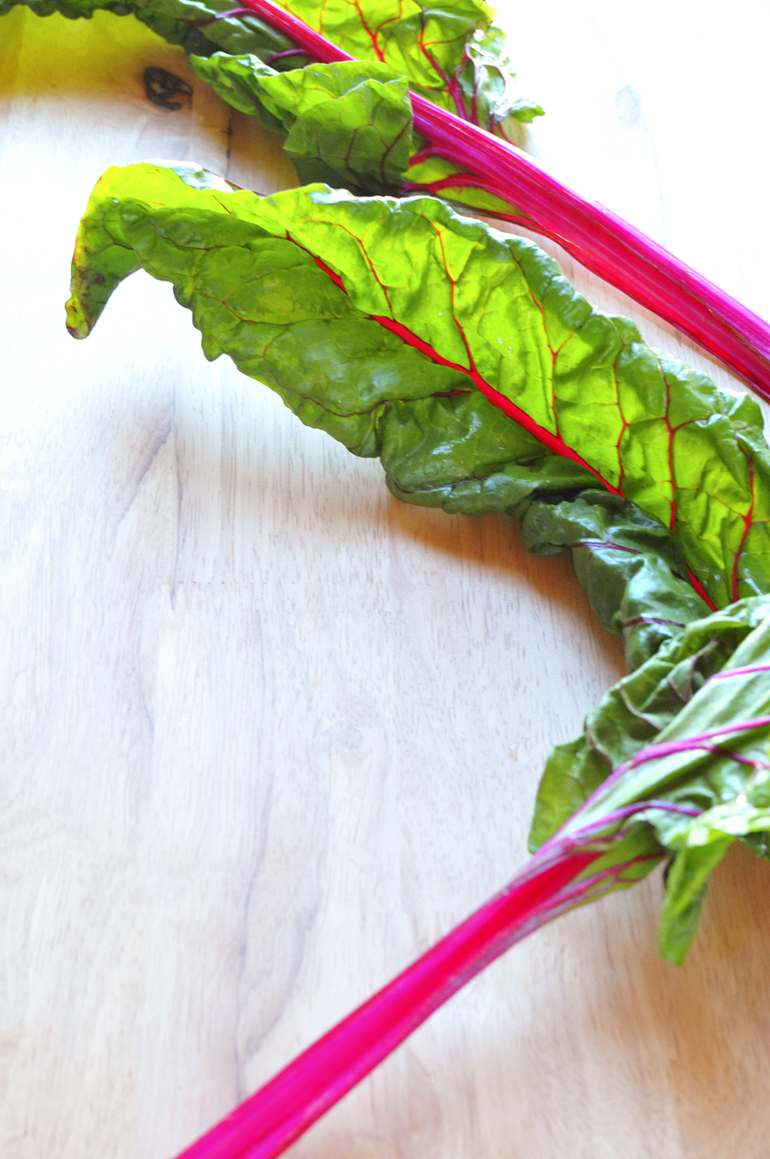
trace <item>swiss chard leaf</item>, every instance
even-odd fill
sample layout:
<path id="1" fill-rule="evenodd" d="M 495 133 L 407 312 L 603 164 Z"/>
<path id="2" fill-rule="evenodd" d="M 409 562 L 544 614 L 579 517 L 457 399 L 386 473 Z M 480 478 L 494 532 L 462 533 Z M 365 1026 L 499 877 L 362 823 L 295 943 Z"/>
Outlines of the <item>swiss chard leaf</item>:
<path id="1" fill-rule="evenodd" d="M 311 0 L 285 0 L 280 6 L 360 60 L 376 60 L 390 64 L 398 73 L 408 77 L 411 88 L 433 102 L 489 128 L 511 116 L 526 122 L 541 112 L 539 107 L 510 95 L 513 78 L 501 30 L 492 24 L 493 10 L 482 0 L 441 0 L 441 7 L 430 7 L 413 0 L 403 0 L 396 8 L 386 0 Z"/>
<path id="2" fill-rule="evenodd" d="M 609 691 L 588 719 L 582 738 L 553 750 L 540 787 L 531 837 L 531 848 L 547 848 L 547 842 L 572 840 L 579 846 L 642 823 L 648 830 L 651 869 L 656 847 L 673 855 L 659 933 L 659 951 L 671 961 L 682 962 L 695 929 L 709 874 L 735 838 L 741 838 L 758 855 L 767 856 L 770 827 L 770 762 L 767 755 L 770 730 L 770 597 L 750 598 L 693 623 L 630 676 Z M 609 858 L 619 857 L 610 844 Z"/>
<path id="3" fill-rule="evenodd" d="M 380 456 L 391 492 L 404 501 L 467 514 L 502 512 L 524 522 L 526 546 L 536 554 L 551 555 L 571 547 L 581 580 L 604 626 L 624 635 L 628 662 L 636 667 L 668 637 L 707 609 L 682 575 L 686 568 L 673 536 L 656 521 L 644 516 L 633 504 L 593 489 L 594 476 L 574 461 L 549 452 L 541 442 L 493 405 L 472 382 L 436 367 L 433 378 L 423 378 L 420 397 L 407 398 L 382 365 L 392 346 L 387 345 L 377 365 L 373 351 L 365 363 L 374 370 L 364 392 L 360 370 L 364 353 L 351 345 L 343 366 L 322 354 L 302 393 L 281 392 L 285 402 L 307 422 L 340 437 L 354 453 Z M 103 194 L 95 197 L 80 229 L 73 267 L 75 298 L 70 307 L 70 326 L 77 335 L 84 335 L 93 321 L 117 283 L 137 266 L 137 257 L 123 235 L 120 204 L 110 193 L 109 181 Z M 229 191 L 230 186 L 208 173 L 183 167 L 185 187 Z M 167 196 L 167 173 L 148 169 L 142 189 L 146 197 Z M 414 363 L 427 374 L 425 358 L 417 356 Z M 373 332 L 398 348 L 393 335 Z M 176 205 L 185 207 L 184 193 Z"/>
<path id="4" fill-rule="evenodd" d="M 313 65 L 282 73 L 260 63 L 255 56 L 235 57 L 219 53 L 207 58 L 191 56 L 190 63 L 195 74 L 210 83 L 217 93 L 243 112 L 258 114 L 264 125 L 287 133 L 284 147 L 303 182 L 324 181 L 359 192 L 379 193 L 400 188 L 409 162 L 412 140 L 412 114 L 406 79 L 396 74 L 390 66 L 373 62 L 342 62 L 329 65 Z"/>
<path id="5" fill-rule="evenodd" d="M 288 135 L 284 145 L 303 182 L 323 180 L 351 191 L 407 193 L 414 188 L 434 190 L 456 204 L 496 217 L 527 223 L 527 215 L 503 198 L 480 186 L 459 167 L 441 157 L 425 152 L 425 140 L 413 134 L 411 104 L 406 83 L 389 65 L 369 61 L 311 65 L 279 74 L 253 55 L 235 56 L 216 52 L 207 57 L 190 56 L 192 71 L 212 86 L 219 96 L 243 113 L 255 114 L 266 128 Z"/>
<path id="6" fill-rule="evenodd" d="M 112 275 L 101 268 L 107 259 L 91 241 L 92 224 L 119 216 L 123 233 L 119 263 L 138 263 L 155 276 L 173 282 L 178 301 L 191 308 L 208 358 L 228 352 L 241 370 L 275 388 L 305 421 L 317 422 L 359 453 L 378 454 L 377 425 L 368 401 L 425 397 L 440 391 L 480 389 L 552 451 L 582 464 L 605 484 L 674 531 L 692 575 L 717 606 L 770 587 L 770 459 L 753 400 L 719 391 L 709 379 L 645 346 L 631 321 L 601 315 L 564 280 L 556 263 L 528 240 L 500 235 L 480 223 L 461 218 L 436 199 L 359 199 L 321 187 L 292 190 L 264 199 L 244 191 L 194 189 L 171 170 L 138 166 L 109 172 L 96 189 L 80 235 L 71 316 L 72 331 L 82 336 L 98 317 Z M 358 395 L 355 411 L 337 411 L 344 395 L 349 406 L 351 380 Z M 321 380 L 323 401 L 313 396 Z"/>
<path id="7" fill-rule="evenodd" d="M 662 547 L 671 606 L 681 607 L 680 549 L 691 567 L 703 566 L 686 534 L 675 545 L 656 519 L 654 502 L 646 517 L 620 497 L 583 489 L 569 501 L 545 494 L 553 464 L 533 436 L 567 458 L 571 486 L 584 484 L 603 450 L 595 435 L 574 440 L 587 459 L 581 460 L 562 434 L 574 413 L 558 404 L 569 390 L 568 374 L 558 375 L 559 354 L 579 335 L 583 357 L 566 360 L 589 404 L 599 398 L 609 365 L 619 398 L 629 407 L 650 399 L 649 367 L 660 359 L 644 347 L 630 323 L 597 315 L 560 277 L 554 264 L 529 243 L 492 234 L 432 201 L 357 200 L 316 186 L 261 200 L 203 173 L 137 166 L 108 174 L 95 192 L 79 235 L 70 316 L 75 333 L 87 333 L 110 289 L 132 267 L 172 281 L 178 301 L 192 309 L 208 358 L 227 352 L 244 372 L 271 385 L 303 420 L 330 432 L 358 454 L 381 456 L 395 489 L 444 504 L 451 497 L 470 505 L 484 495 L 523 520 L 525 540 L 545 553 L 571 545 L 582 578 L 604 620 L 617 627 L 640 575 L 639 607 L 645 628 L 652 625 L 647 590 L 662 591 L 649 559 Z M 770 700 L 770 598 L 749 600 L 693 624 L 694 596 L 674 626 L 678 634 L 604 699 L 580 741 L 558 750 L 546 768 L 532 838 L 603 849 L 581 900 L 635 882 L 667 853 L 674 853 L 659 942 L 663 955 L 680 962 L 694 931 L 708 874 L 736 835 L 761 844 L 770 828 L 767 749 Z M 669 363 L 664 420 L 673 435 L 672 414 L 697 435 L 688 448 L 704 457 L 700 473 L 708 479 L 728 434 L 746 457 L 755 501 L 766 455 L 757 432 L 745 426 L 742 400 L 720 397 L 712 385 Z M 502 405 L 517 398 L 512 411 L 521 420 L 494 438 L 488 414 L 484 439 L 473 438 L 488 395 Z M 640 453 L 633 442 L 623 448 L 621 479 L 628 467 L 639 495 L 654 495 L 659 479 L 639 471 Z M 437 436 L 447 424 L 465 432 L 448 450 Z M 627 556 L 625 574 L 611 561 Z M 550 401 L 557 430 L 547 428 Z"/>
<path id="8" fill-rule="evenodd" d="M 633 757 L 639 750 L 654 742 L 662 731 L 669 726 L 709 678 L 729 661 L 738 646 L 770 613 L 770 602 L 763 597 L 741 601 L 729 608 L 689 623 L 682 631 L 666 643 L 642 665 L 607 692 L 594 710 L 587 715 L 584 733 L 574 741 L 556 746 L 551 752 L 539 787 L 529 844 L 535 851 L 577 812 L 614 769 Z"/>

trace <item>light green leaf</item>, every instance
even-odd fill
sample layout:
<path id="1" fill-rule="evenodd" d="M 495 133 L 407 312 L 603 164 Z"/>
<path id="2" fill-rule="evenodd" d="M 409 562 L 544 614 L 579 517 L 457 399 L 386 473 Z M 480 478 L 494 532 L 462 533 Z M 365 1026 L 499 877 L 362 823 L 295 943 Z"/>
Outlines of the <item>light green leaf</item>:
<path id="1" fill-rule="evenodd" d="M 688 949 L 697 928 L 710 874 L 726 853 L 731 843 L 731 838 L 723 837 L 703 848 L 683 848 L 675 857 L 668 873 L 658 935 L 658 950 L 665 959 L 677 965 L 683 964 Z"/>
<path id="2" fill-rule="evenodd" d="M 331 433 L 357 454 L 380 455 L 391 491 L 404 501 L 469 514 L 500 511 L 524 522 L 526 546 L 537 554 L 553 554 L 574 546 L 581 579 L 605 626 L 624 635 L 630 664 L 637 665 L 677 629 L 706 610 L 689 583 L 673 573 L 684 566 L 672 535 L 629 503 L 593 490 L 594 477 L 586 468 L 550 451 L 490 402 L 467 376 L 432 362 L 388 331 L 350 310 L 349 295 L 337 294 L 347 320 L 320 324 L 321 342 L 312 333 L 304 345 L 293 337 L 310 323 L 288 323 L 278 344 L 287 352 L 293 344 L 296 372 L 284 361 L 280 379 L 274 378 L 275 356 L 255 374 L 271 383 L 303 421 Z M 99 183 L 81 227 L 73 267 L 73 297 L 69 309 L 71 330 L 82 337 L 95 320 L 112 288 L 139 260 L 124 235 L 118 196 L 133 172 L 148 202 L 166 204 L 179 182 L 165 170 L 149 167 L 143 170 L 112 171 Z M 228 184 L 181 166 L 175 172 L 185 180 L 173 205 L 186 214 L 199 202 L 191 187 L 228 193 Z M 310 277 L 326 292 L 338 293 L 304 251 L 283 247 L 310 267 Z M 166 273 L 186 268 L 183 248 L 166 248 Z M 249 256 L 228 249 L 234 264 Z"/>
<path id="3" fill-rule="evenodd" d="M 645 346 L 632 322 L 600 314 L 562 278 L 557 264 L 529 241 L 500 234 L 458 215 L 434 199 L 359 199 L 321 187 L 290 190 L 262 200 L 252 193 L 193 190 L 174 171 L 138 166 L 110 172 L 96 189 L 83 229 L 105 212 L 102 201 L 118 202 L 127 243 L 142 266 L 156 277 L 173 281 L 178 300 L 191 308 L 209 358 L 226 351 L 244 372 L 274 387 L 307 421 L 320 407 L 312 398 L 317 382 L 338 382 L 340 394 L 320 404 L 353 404 L 344 421 L 333 408 L 326 426 L 351 447 L 369 446 L 377 454 L 374 430 L 364 439 L 365 407 L 387 378 L 390 399 L 425 396 L 422 381 L 441 377 L 458 389 L 478 388 L 509 408 L 511 414 L 553 452 L 576 456 L 610 488 L 618 488 L 648 515 L 673 528 L 687 564 L 716 604 L 728 604 L 735 592 L 752 594 L 770 587 L 770 457 L 758 424 L 759 410 L 753 400 L 719 391 L 709 379 Z M 377 389 L 351 377 L 351 359 L 375 348 L 388 365 L 377 372 Z M 95 320 L 89 298 L 77 291 L 71 309 Z M 76 261 L 75 285 L 88 282 L 88 270 Z M 272 269 L 270 280 L 259 273 L 265 262 Z"/>

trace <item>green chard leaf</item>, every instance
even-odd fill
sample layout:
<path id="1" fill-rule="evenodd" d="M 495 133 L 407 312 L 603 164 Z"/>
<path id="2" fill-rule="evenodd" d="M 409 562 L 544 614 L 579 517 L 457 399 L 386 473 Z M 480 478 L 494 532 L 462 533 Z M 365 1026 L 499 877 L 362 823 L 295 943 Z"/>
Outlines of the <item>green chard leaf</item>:
<path id="1" fill-rule="evenodd" d="M 628 676 L 610 689 L 586 719 L 585 732 L 575 741 L 553 747 L 540 784 L 530 836 L 529 847 L 534 852 L 578 811 L 614 769 L 630 759 L 641 749 L 655 741 L 703 686 L 706 680 L 727 663 L 737 647 L 770 613 L 770 600 L 759 597 L 739 602 L 724 610 L 693 621 Z"/>
<path id="2" fill-rule="evenodd" d="M 313 380 L 311 398 L 285 400 L 307 421 L 341 437 L 354 453 L 380 455 L 390 490 L 403 501 L 468 514 L 500 512 L 524 522 L 526 547 L 538 555 L 553 555 L 572 547 L 578 574 L 604 626 L 624 636 L 629 664 L 634 667 L 691 619 L 707 610 L 683 575 L 686 568 L 672 534 L 632 504 L 594 489 L 595 478 L 586 468 L 550 451 L 491 402 L 467 379 L 451 391 L 443 369 L 433 385 L 427 380 L 422 398 L 394 397 L 390 377 L 381 374 L 379 387 L 363 407 L 356 358 L 329 377 L 331 366 L 321 367 Z M 75 336 L 84 336 L 118 282 L 139 265 L 123 234 L 119 201 L 111 195 L 109 179 L 103 192 L 95 196 L 79 233 L 73 264 L 73 299 L 70 305 L 70 327 Z M 188 189 L 217 189 L 226 194 L 232 187 L 207 172 L 182 165 L 179 170 Z M 147 168 L 141 189 L 152 200 L 159 174 L 159 195 L 167 196 L 168 173 Z M 177 204 L 184 208 L 184 186 Z"/>
<path id="3" fill-rule="evenodd" d="M 235 57 L 219 53 L 206 58 L 190 57 L 191 70 L 211 84 L 217 93 L 243 112 L 256 113 L 266 127 L 287 133 L 284 148 L 303 182 L 324 181 L 358 192 L 379 193 L 400 188 L 408 165 L 412 141 L 412 113 L 407 81 L 386 64 L 349 62 L 326 65 L 311 65 L 279 74 L 253 56 Z"/>
<path id="4" fill-rule="evenodd" d="M 481 0 L 444 0 L 435 8 L 411 0 L 403 0 L 398 6 L 379 0 L 293 0 L 280 5 L 360 60 L 375 60 L 386 63 L 409 79 L 409 87 L 443 108 L 469 118 L 487 129 L 510 117 L 526 122 L 542 112 L 538 106 L 515 97 L 512 92 L 513 77 L 501 30 L 493 24 L 494 10 Z"/>
<path id="5" fill-rule="evenodd" d="M 736 837 L 759 855 L 767 858 L 770 823 L 770 596 L 748 598 L 689 625 L 630 676 L 611 689 L 587 719 L 583 736 L 552 751 L 539 789 L 530 842 L 533 851 L 559 835 L 559 840 L 620 833 L 628 823 L 647 844 L 647 857 L 637 868 L 649 871 L 664 854 L 672 857 L 659 933 L 659 950 L 667 959 L 680 964 L 694 934 L 709 874 Z M 614 849 L 611 843 L 605 863 L 622 862 L 622 840 Z"/>
<path id="6" fill-rule="evenodd" d="M 71 326 L 82 337 L 98 317 L 108 289 L 132 263 L 173 284 L 178 301 L 192 310 L 208 358 L 227 352 L 243 372 L 273 387 L 305 422 L 323 427 L 357 454 L 381 455 L 387 403 L 480 389 L 553 453 L 564 455 L 675 533 L 685 563 L 716 606 L 770 588 L 770 460 L 753 400 L 718 390 L 709 379 L 645 346 L 633 322 L 600 314 L 564 280 L 556 263 L 530 241 L 503 235 L 453 213 L 444 203 L 429 198 L 360 200 L 321 186 L 288 191 L 263 199 L 247 192 L 185 185 L 186 170 L 138 166 L 110 171 L 97 186 L 82 226 L 75 265 Z M 98 238 L 107 216 L 114 223 L 107 250 Z"/>
<path id="7" fill-rule="evenodd" d="M 257 56 L 216 53 L 207 57 L 190 56 L 191 71 L 211 85 L 219 96 L 243 113 L 256 115 L 264 127 L 287 136 L 284 147 L 303 182 L 322 181 L 357 192 L 406 194 L 415 188 L 432 190 L 456 204 L 485 214 L 527 223 L 527 215 L 505 199 L 471 182 L 463 170 L 441 157 L 425 152 L 425 141 L 413 132 L 411 104 L 406 81 L 388 65 L 369 61 L 311 65 L 281 73 L 262 63 Z"/>
<path id="8" fill-rule="evenodd" d="M 694 933 L 709 873 L 736 837 L 766 855 L 770 828 L 770 661 L 770 596 L 752 596 L 711 615 L 682 575 L 687 566 L 722 604 L 737 581 L 753 592 L 769 587 L 761 521 L 767 493 L 767 455 L 750 401 L 719 392 L 708 380 L 646 348 L 631 323 L 594 312 L 533 243 L 496 234 L 429 198 L 359 200 L 318 185 L 261 199 L 191 166 L 137 166 L 108 172 L 95 191 L 78 235 L 69 316 L 74 334 L 88 334 L 112 289 L 135 267 L 172 282 L 177 299 L 191 310 L 209 359 L 226 351 L 243 372 L 271 386 L 303 421 L 331 433 L 358 455 L 381 456 L 391 490 L 403 500 L 465 512 L 502 511 L 520 520 L 528 549 L 545 555 L 571 548 L 576 570 L 604 625 L 625 633 L 630 660 L 641 665 L 604 697 L 578 740 L 553 750 L 538 795 L 531 845 L 597 849 L 601 855 L 563 908 L 633 884 L 665 857 L 672 857 L 658 945 L 666 958 L 680 962 Z M 710 521 L 691 534 L 694 517 L 706 511 Z M 675 511 L 675 537 L 659 517 Z M 741 494 L 740 461 L 746 464 L 747 493 Z"/>

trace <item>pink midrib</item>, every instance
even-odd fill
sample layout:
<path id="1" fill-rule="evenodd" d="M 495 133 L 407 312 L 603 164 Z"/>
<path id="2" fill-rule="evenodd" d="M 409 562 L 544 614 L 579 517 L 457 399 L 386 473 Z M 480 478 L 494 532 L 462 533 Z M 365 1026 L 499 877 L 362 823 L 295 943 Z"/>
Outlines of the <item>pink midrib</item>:
<path id="1" fill-rule="evenodd" d="M 479 374 L 475 366 L 465 367 L 442 356 L 435 348 L 408 329 L 404 324 L 383 315 L 369 315 L 372 319 L 398 335 L 402 340 L 437 363 L 454 369 L 468 376 L 492 403 L 517 422 L 554 453 L 567 458 L 588 470 L 612 493 L 624 498 L 624 492 L 611 484 L 557 435 L 549 431 L 533 420 L 530 415 L 493 387 Z M 701 582 L 692 570 L 688 568 L 688 577 L 693 587 L 712 612 L 718 609 Z M 342 278 L 317 256 L 311 255 L 315 263 L 343 292 L 348 293 Z M 747 529 L 750 520 L 750 512 L 744 521 Z M 748 532 L 744 530 L 742 545 Z"/>
<path id="2" fill-rule="evenodd" d="M 404 324 L 384 315 L 368 315 L 375 321 L 401 338 L 405 343 L 421 352 L 438 364 L 455 370 L 468 376 L 485 396 L 496 406 L 513 419 L 554 453 L 569 459 L 592 473 L 608 491 L 622 497 L 622 492 L 612 485 L 593 467 L 589 464 L 561 438 L 533 420 L 529 414 L 489 384 L 479 373 L 475 366 L 465 367 L 442 356 L 435 348 L 408 329 Z M 315 263 L 340 288 L 347 293 L 343 280 L 319 258 L 314 256 Z"/>
<path id="3" fill-rule="evenodd" d="M 435 105 L 419 94 L 411 93 L 415 128 L 432 142 L 436 152 L 489 182 L 510 184 L 510 199 L 534 220 L 536 228 L 559 243 L 584 266 L 670 322 L 722 360 L 770 401 L 770 325 L 610 210 L 587 201 L 543 170 L 534 160 L 508 142 Z M 271 0 L 244 0 L 244 6 L 274 26 L 323 63 L 357 59 Z"/>

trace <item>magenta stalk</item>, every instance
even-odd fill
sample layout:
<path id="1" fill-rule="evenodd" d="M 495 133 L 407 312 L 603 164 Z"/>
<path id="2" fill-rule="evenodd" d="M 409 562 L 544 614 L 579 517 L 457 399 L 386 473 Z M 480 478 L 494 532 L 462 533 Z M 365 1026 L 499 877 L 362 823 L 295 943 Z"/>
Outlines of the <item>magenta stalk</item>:
<path id="1" fill-rule="evenodd" d="M 600 855 L 583 851 L 531 859 L 509 886 L 463 922 L 400 975 L 331 1030 L 209 1132 L 180 1155 L 177 1159 L 275 1159 L 446 1001 L 502 953 L 564 908 L 560 893 Z"/>
<path id="2" fill-rule="evenodd" d="M 612 797 L 619 779 L 646 762 L 682 752 L 712 751 L 717 738 L 770 728 L 770 715 L 718 727 L 693 736 L 650 744 L 612 772 L 565 825 L 546 842 L 506 888 L 479 909 L 397 977 L 325 1035 L 176 1159 L 275 1159 L 452 996 L 507 949 L 574 905 L 597 898 L 615 883 L 633 884 L 622 875 L 639 863 L 660 861 L 666 851 L 656 850 L 610 866 L 592 876 L 580 876 L 626 832 L 621 825 L 656 809 L 692 818 L 701 814 L 695 806 L 655 799 L 627 801 L 591 817 L 600 803 Z"/>

